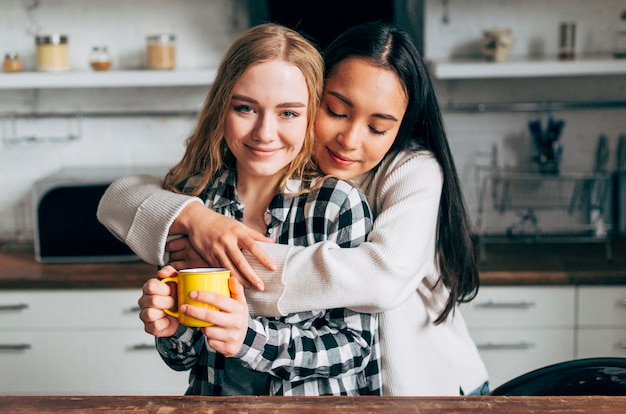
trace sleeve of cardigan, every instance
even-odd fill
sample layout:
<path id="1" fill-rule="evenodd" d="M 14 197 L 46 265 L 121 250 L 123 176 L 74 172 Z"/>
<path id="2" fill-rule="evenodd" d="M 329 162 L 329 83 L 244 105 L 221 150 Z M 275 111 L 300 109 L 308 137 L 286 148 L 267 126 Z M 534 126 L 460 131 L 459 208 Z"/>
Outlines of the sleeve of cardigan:
<path id="1" fill-rule="evenodd" d="M 401 162 L 392 162 L 388 169 L 378 171 L 377 184 L 367 191 L 377 191 L 369 197 L 375 204 L 378 214 L 367 242 L 353 248 L 339 248 L 336 244 L 326 241 L 307 247 L 293 247 L 264 245 L 264 249 L 280 264 L 281 282 L 280 297 L 267 297 L 273 290 L 259 293 L 250 291 L 249 301 L 254 301 L 257 296 L 266 305 L 261 312 L 268 315 L 273 312 L 267 304 L 279 302 L 274 310 L 283 315 L 313 309 L 328 309 L 346 307 L 362 312 L 376 313 L 396 307 L 415 291 L 424 278 L 429 277 L 436 281 L 435 248 L 438 210 L 443 178 L 439 165 L 431 155 L 418 153 Z M 263 279 L 277 277 L 255 263 L 254 269 Z"/>
<path id="2" fill-rule="evenodd" d="M 202 202 L 199 198 L 173 193 L 162 188 L 161 180 L 155 177 L 147 175 L 136 175 L 117 179 L 109 186 L 100 201 L 97 212 L 98 219 L 109 231 L 126 244 L 143 260 L 149 263 L 157 265 L 164 265 L 168 259 L 165 248 L 169 230 L 174 220 L 187 205 L 192 202 Z"/>

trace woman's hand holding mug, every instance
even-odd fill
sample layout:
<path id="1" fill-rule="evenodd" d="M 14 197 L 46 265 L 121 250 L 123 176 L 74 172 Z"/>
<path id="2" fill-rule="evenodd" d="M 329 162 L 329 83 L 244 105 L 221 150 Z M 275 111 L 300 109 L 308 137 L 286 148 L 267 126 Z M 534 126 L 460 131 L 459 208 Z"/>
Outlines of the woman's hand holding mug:
<path id="1" fill-rule="evenodd" d="M 211 347 L 228 357 L 236 355 L 240 350 L 247 333 L 249 314 L 243 287 L 235 278 L 231 278 L 227 269 L 212 268 L 188 269 L 177 271 L 172 266 L 166 266 L 157 273 L 162 279 L 151 279 L 144 284 L 143 294 L 139 301 L 141 309 L 140 318 L 144 323 L 145 331 L 157 337 L 173 336 L 180 325 L 201 327 Z M 174 282 L 177 288 L 173 289 L 167 283 Z M 178 309 L 173 311 L 176 304 Z"/>

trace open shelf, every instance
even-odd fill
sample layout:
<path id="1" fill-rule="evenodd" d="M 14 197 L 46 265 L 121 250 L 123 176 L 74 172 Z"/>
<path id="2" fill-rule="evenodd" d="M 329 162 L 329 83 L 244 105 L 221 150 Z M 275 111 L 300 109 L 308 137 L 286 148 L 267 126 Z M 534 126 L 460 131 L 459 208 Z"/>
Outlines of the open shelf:
<path id="1" fill-rule="evenodd" d="M 216 73 L 215 67 L 210 69 L 160 71 L 152 70 L 115 70 L 103 72 L 88 71 L 40 72 L 0 73 L 0 89 L 45 89 L 68 88 L 119 88 L 142 87 L 165 87 L 210 85 L 214 80 Z"/>
<path id="2" fill-rule="evenodd" d="M 562 61 L 555 59 L 514 59 L 504 62 L 490 62 L 478 59 L 456 60 L 434 60 L 429 62 L 431 73 L 435 79 L 469 79 L 502 78 L 554 77 L 559 76 L 593 76 L 616 75 L 626 75 L 626 59 L 617 59 L 610 55 L 601 56 L 585 56 L 569 61 Z"/>

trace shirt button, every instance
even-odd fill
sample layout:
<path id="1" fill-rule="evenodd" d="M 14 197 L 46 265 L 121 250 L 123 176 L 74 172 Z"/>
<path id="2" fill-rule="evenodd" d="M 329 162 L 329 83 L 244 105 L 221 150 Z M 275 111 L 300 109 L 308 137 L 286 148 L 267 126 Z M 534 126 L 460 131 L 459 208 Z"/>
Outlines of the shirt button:
<path id="1" fill-rule="evenodd" d="M 269 225 L 271 223 L 272 217 L 271 213 L 267 212 L 265 212 L 264 215 L 264 220 L 266 225 Z"/>
<path id="2" fill-rule="evenodd" d="M 273 233 L 273 229 L 269 228 L 271 229 L 268 229 L 268 233 L 271 234 Z"/>

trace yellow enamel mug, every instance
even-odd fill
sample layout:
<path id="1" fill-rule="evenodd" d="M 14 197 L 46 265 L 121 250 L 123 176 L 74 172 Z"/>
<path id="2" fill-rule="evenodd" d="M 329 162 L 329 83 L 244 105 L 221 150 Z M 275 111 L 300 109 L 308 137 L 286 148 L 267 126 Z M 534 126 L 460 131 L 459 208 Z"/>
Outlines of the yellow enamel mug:
<path id="1" fill-rule="evenodd" d="M 178 307 L 184 304 L 215 310 L 220 310 L 215 307 L 199 301 L 193 300 L 188 296 L 191 291 L 207 291 L 221 294 L 230 297 L 230 292 L 228 282 L 230 275 L 230 270 L 223 268 L 194 268 L 192 269 L 185 269 L 178 271 L 176 276 L 162 279 L 161 282 L 165 283 L 172 282 L 176 284 L 177 300 Z M 201 327 L 210 326 L 210 323 L 196 319 L 181 313 L 178 310 L 174 311 L 168 309 L 164 309 L 165 313 L 178 319 L 181 324 L 192 327 Z"/>

